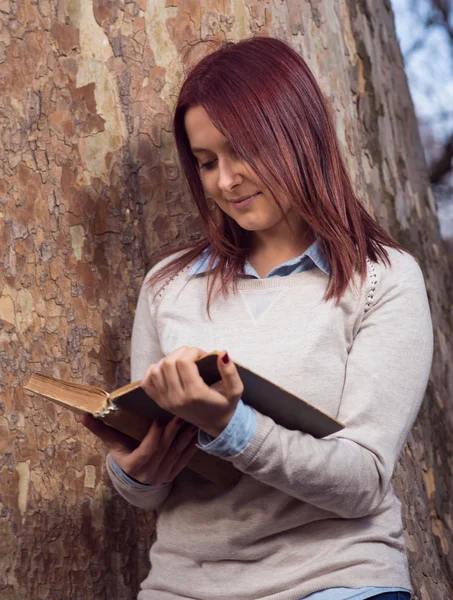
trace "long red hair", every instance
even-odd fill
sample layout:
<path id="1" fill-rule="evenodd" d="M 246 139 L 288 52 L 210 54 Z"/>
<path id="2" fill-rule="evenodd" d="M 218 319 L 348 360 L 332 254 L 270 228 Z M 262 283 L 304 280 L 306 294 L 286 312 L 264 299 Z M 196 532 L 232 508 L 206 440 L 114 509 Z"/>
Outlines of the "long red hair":
<path id="1" fill-rule="evenodd" d="M 311 229 L 330 265 L 331 274 L 325 298 L 338 302 L 356 272 L 364 280 L 366 273 L 366 259 L 390 263 L 384 245 L 404 250 L 367 212 L 355 194 L 343 160 L 331 115 L 321 91 L 305 61 L 284 41 L 267 37 L 254 37 L 237 43 L 227 42 L 199 62 L 189 73 L 182 86 L 174 112 L 174 132 L 179 158 L 193 198 L 201 217 L 205 237 L 201 241 L 187 246 L 187 251 L 158 271 L 150 280 L 150 286 L 160 280 L 168 280 L 209 247 L 211 271 L 208 280 L 208 311 L 216 281 L 220 283 L 220 291 L 226 294 L 243 270 L 250 246 L 249 234 L 230 217 L 222 212 L 219 221 L 210 210 L 201 182 L 196 158 L 191 151 L 184 123 L 185 114 L 190 107 L 202 106 L 216 127 L 228 140 L 237 155 L 247 163 L 270 190 L 277 203 L 282 196 L 288 200 L 296 216 Z"/>

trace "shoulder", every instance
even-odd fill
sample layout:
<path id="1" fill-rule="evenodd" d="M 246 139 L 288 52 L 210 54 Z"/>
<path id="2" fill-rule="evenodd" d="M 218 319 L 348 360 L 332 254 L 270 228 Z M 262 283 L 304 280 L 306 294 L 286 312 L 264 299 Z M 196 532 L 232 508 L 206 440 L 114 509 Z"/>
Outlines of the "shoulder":
<path id="1" fill-rule="evenodd" d="M 169 255 L 156 263 L 147 273 L 143 281 L 142 290 L 147 293 L 149 299 L 155 304 L 159 304 L 163 297 L 167 295 L 170 289 L 175 290 L 180 290 L 189 279 L 192 266 L 196 263 L 197 258 L 186 262 L 182 261 L 182 266 L 171 270 L 172 263 L 183 258 L 188 252 L 187 248 Z M 168 272 L 167 267 L 170 269 Z"/>
<path id="2" fill-rule="evenodd" d="M 184 256 L 187 252 L 187 250 L 181 250 L 170 254 L 159 260 L 154 266 L 149 269 L 144 279 L 144 283 L 148 281 L 153 277 L 157 275 L 164 269 L 174 261 Z"/>
<path id="3" fill-rule="evenodd" d="M 426 296 L 426 289 L 425 282 L 422 270 L 418 262 L 411 254 L 406 251 L 401 251 L 388 247 L 384 247 L 388 254 L 389 264 L 383 261 L 375 262 L 367 259 L 367 277 L 365 289 L 365 314 L 371 308 L 383 300 L 395 299 L 399 297 L 412 298 L 418 296 L 424 303 Z"/>
<path id="4" fill-rule="evenodd" d="M 408 251 L 400 251 L 389 247 L 385 247 L 389 259 L 389 263 L 368 261 L 368 270 L 376 272 L 377 283 L 383 285 L 397 282 L 402 283 L 413 283 L 416 285 L 424 284 L 424 279 L 421 267 L 416 259 Z"/>

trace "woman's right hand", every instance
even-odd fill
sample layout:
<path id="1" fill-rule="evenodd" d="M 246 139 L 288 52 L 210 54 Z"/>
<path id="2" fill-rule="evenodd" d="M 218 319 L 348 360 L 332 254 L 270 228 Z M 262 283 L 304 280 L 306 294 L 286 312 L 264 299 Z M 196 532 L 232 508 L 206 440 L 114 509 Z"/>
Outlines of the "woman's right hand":
<path id="1" fill-rule="evenodd" d="M 188 463 L 196 451 L 196 438 L 199 429 L 177 417 L 173 418 L 166 426 L 157 420 L 153 421 L 146 435 L 139 444 L 128 436 L 110 427 L 87 413 L 80 417 L 80 422 L 103 442 L 107 447 L 113 460 L 126 474 L 141 483 L 155 486 L 172 481 Z"/>

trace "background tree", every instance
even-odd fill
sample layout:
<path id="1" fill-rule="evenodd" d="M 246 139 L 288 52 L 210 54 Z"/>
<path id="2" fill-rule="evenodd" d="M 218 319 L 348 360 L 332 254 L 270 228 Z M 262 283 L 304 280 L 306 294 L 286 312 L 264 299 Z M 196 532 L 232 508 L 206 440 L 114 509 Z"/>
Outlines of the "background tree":
<path id="1" fill-rule="evenodd" d="M 439 234 L 437 216 L 388 0 L 376 4 L 362 0 L 288 0 L 282 4 L 263 0 L 207 0 L 201 5 L 190 0 L 39 0 L 0 0 L 0 80 L 4 86 L 1 100 L 0 261 L 0 599 L 132 600 L 147 569 L 147 550 L 152 534 L 153 516 L 135 510 L 113 494 L 104 474 L 102 448 L 78 425 L 71 414 L 23 391 L 22 386 L 32 371 L 42 371 L 68 379 L 114 388 L 129 381 L 129 343 L 134 308 L 142 276 L 159 257 L 201 234 L 178 166 L 171 134 L 171 114 L 182 71 L 186 44 L 206 37 L 237 40 L 253 33 L 284 37 L 305 57 L 330 101 L 349 169 L 363 202 L 389 231 L 416 255 L 424 270 L 431 303 L 436 339 L 434 366 L 424 406 L 397 469 L 395 485 L 402 502 L 414 585 L 417 599 L 444 600 L 451 596 L 453 565 L 452 457 L 453 383 L 447 369 L 453 362 L 450 269 Z"/>

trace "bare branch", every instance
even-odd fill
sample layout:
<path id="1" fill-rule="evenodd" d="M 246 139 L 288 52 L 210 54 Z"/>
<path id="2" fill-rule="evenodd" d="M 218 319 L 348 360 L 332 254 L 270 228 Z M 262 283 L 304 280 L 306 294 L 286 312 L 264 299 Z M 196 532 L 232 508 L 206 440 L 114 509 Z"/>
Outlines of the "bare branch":
<path id="1" fill-rule="evenodd" d="M 417 118 L 421 125 L 435 125 L 443 123 L 443 122 L 453 120 L 453 110 L 446 110 L 430 115 L 417 115 Z"/>
<path id="2" fill-rule="evenodd" d="M 452 5 L 449 0 L 431 0 L 434 11 L 434 16 L 437 22 L 436 24 L 441 26 L 445 31 L 449 37 L 452 45 L 452 51 L 453 49 L 453 28 L 451 16 L 452 16 Z"/>
<path id="3" fill-rule="evenodd" d="M 453 133 L 447 142 L 444 146 L 442 154 L 438 159 L 431 164 L 430 169 L 430 181 L 432 184 L 436 184 L 440 182 L 444 176 L 448 174 L 452 170 L 453 152 Z"/>
<path id="4" fill-rule="evenodd" d="M 422 48 L 426 40 L 424 38 L 420 38 L 417 40 L 405 51 L 404 56 L 404 60 L 406 64 L 407 64 L 410 59 L 414 53 L 415 53 Z"/>

